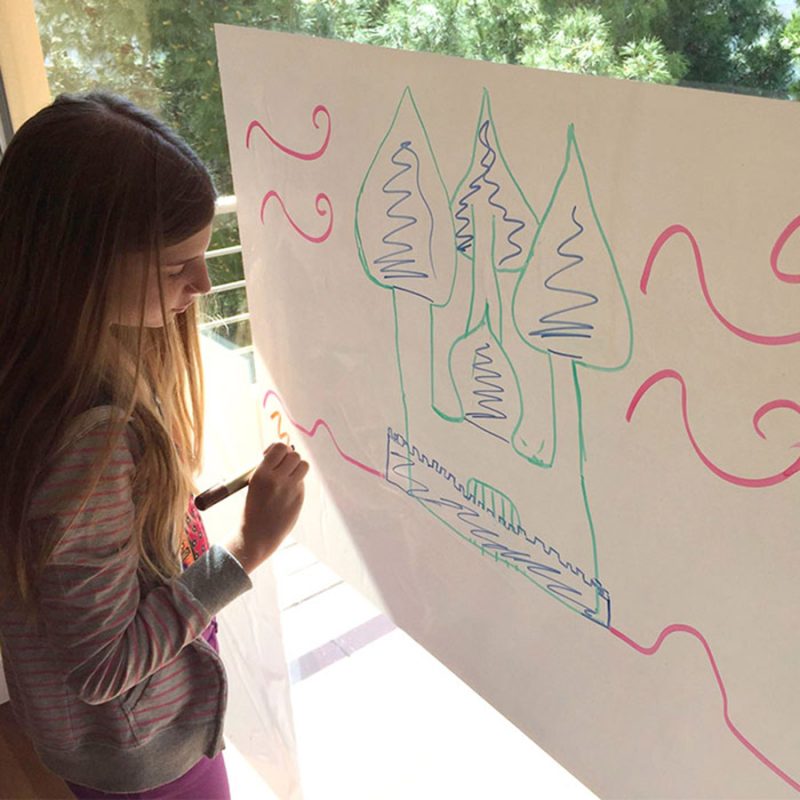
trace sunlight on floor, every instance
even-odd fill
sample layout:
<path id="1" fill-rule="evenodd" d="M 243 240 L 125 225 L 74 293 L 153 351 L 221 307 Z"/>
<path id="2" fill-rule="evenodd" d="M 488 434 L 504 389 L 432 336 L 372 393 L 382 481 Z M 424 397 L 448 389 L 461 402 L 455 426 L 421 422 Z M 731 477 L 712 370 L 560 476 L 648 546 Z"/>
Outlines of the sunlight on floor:
<path id="1" fill-rule="evenodd" d="M 596 796 L 401 630 L 324 565 L 320 564 L 309 550 L 290 539 L 276 555 L 274 565 L 282 614 L 284 641 L 292 682 L 292 698 L 299 759 L 305 800 L 437 800 L 458 796 L 459 800 L 519 800 L 544 797 L 548 800 L 590 800 Z"/>

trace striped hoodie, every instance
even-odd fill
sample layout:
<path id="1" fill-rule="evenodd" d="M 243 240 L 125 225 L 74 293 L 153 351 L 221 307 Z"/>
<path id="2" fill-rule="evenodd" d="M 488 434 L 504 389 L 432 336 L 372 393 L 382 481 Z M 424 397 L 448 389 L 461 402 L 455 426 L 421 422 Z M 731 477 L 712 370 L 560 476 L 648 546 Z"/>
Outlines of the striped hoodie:
<path id="1" fill-rule="evenodd" d="M 38 583 L 40 610 L 36 620 L 11 600 L 0 606 L 0 640 L 5 675 L 15 716 L 33 742 L 44 764 L 67 781 L 111 792 L 140 792 L 180 777 L 204 755 L 214 757 L 222 748 L 222 730 L 228 686 L 221 660 L 201 635 L 216 612 L 252 586 L 250 579 L 226 549 L 215 544 L 180 575 L 147 591 L 137 578 L 138 552 L 132 537 L 134 510 L 132 488 L 136 442 L 130 428 L 122 438 L 88 501 L 72 522 L 93 460 L 101 450 L 115 411 L 111 406 L 99 406 L 80 416 L 69 426 L 34 495 L 30 517 L 32 529 L 53 531 L 57 542 Z"/>

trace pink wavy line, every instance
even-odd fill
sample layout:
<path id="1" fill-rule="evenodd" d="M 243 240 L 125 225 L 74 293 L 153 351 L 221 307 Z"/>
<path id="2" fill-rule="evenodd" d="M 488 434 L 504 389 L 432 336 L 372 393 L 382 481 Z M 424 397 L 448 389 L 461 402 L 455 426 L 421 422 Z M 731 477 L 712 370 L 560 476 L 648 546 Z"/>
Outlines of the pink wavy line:
<path id="1" fill-rule="evenodd" d="M 673 633 L 686 633 L 694 637 L 702 644 L 711 665 L 714 676 L 719 687 L 723 703 L 723 714 L 727 727 L 740 743 L 744 745 L 760 762 L 796 791 L 800 792 L 800 782 L 794 779 L 769 759 L 748 740 L 733 723 L 729 714 L 729 705 L 727 692 L 714 656 L 706 639 L 698 630 L 690 626 L 682 624 L 674 624 L 666 627 L 659 635 L 655 643 L 650 647 L 641 646 L 617 629 L 610 627 L 610 632 L 641 654 L 651 656 L 657 652 L 666 638 Z"/>
<path id="2" fill-rule="evenodd" d="M 271 135 L 263 125 L 257 120 L 252 120 L 249 124 L 246 133 L 246 146 L 249 150 L 252 131 L 257 129 L 263 132 L 270 142 L 283 152 L 295 158 L 308 161 L 320 158 L 325 152 L 328 146 L 330 140 L 332 128 L 331 116 L 327 108 L 323 105 L 317 105 L 312 112 L 312 122 L 315 128 L 319 129 L 319 124 L 317 118 L 319 113 L 324 113 L 327 120 L 327 130 L 324 142 L 318 150 L 308 153 L 296 151 L 281 143 Z"/>
<path id="3" fill-rule="evenodd" d="M 317 431 L 320 427 L 324 428 L 327 432 L 335 448 L 339 454 L 345 461 L 362 470 L 379 478 L 383 479 L 383 473 L 373 468 L 366 465 L 354 458 L 346 454 L 340 447 L 328 423 L 319 418 L 314 422 L 313 426 L 310 430 L 301 425 L 286 413 L 286 406 L 283 400 L 275 391 L 270 389 L 265 394 L 262 403 L 262 407 L 265 407 L 267 402 L 270 397 L 275 397 L 280 404 L 289 420 L 295 428 L 310 437 L 314 437 Z"/>
<path id="4" fill-rule="evenodd" d="M 630 422 L 634 412 L 644 394 L 659 381 L 671 378 L 677 381 L 681 387 L 681 404 L 684 427 L 694 450 L 706 467 L 717 476 L 733 484 L 748 488 L 762 488 L 779 484 L 800 470 L 800 457 L 782 472 L 762 478 L 745 478 L 725 471 L 713 463 L 702 451 L 691 431 L 688 417 L 687 389 L 683 377 L 676 370 L 664 369 L 653 374 L 641 385 L 634 395 L 626 412 L 626 421 Z M 757 433 L 763 438 L 765 437 L 758 424 L 763 416 L 774 408 L 790 408 L 800 412 L 800 407 L 788 400 L 775 400 L 761 406 L 755 413 L 753 423 Z"/>
<path id="5" fill-rule="evenodd" d="M 800 404 L 790 400 L 778 399 L 769 402 L 763 405 L 754 413 L 753 420 L 753 425 L 758 435 L 763 439 L 767 438 L 761 429 L 759 424 L 762 417 L 772 410 L 780 408 L 788 409 L 800 414 Z M 796 442 L 790 447 L 800 447 L 800 442 Z"/>
<path id="6" fill-rule="evenodd" d="M 775 346 L 800 342 L 800 332 L 775 336 L 759 334 L 747 331 L 735 325 L 723 316 L 712 300 L 706 281 L 701 253 L 697 241 L 689 229 L 677 223 L 668 227 L 661 233 L 652 246 L 647 258 L 640 282 L 640 289 L 643 294 L 647 294 L 647 287 L 654 262 L 664 244 L 674 235 L 683 234 L 689 239 L 694 255 L 698 275 L 702 292 L 707 305 L 719 321 L 733 334 L 753 343 Z M 800 227 L 799 217 L 781 234 L 773 250 L 775 261 L 782 246 L 794 230 L 791 226 L 795 223 Z M 773 269 L 781 280 L 792 281 L 800 281 L 800 276 L 789 276 L 779 272 L 775 263 Z"/>
<path id="7" fill-rule="evenodd" d="M 327 229 L 319 236 L 313 236 L 303 231 L 294 221 L 288 212 L 282 199 L 276 191 L 271 190 L 264 195 L 261 203 L 260 216 L 263 225 L 264 219 L 264 213 L 267 202 L 273 197 L 277 199 L 287 220 L 298 234 L 308 241 L 314 243 L 322 243 L 328 238 L 332 230 L 333 224 L 333 210 L 331 202 L 329 198 L 326 194 L 322 193 L 317 194 L 316 198 L 315 207 L 318 215 L 325 217 L 330 212 L 330 219 Z M 320 207 L 323 200 L 327 205 L 327 210 Z"/>
<path id="8" fill-rule="evenodd" d="M 618 638 L 641 654 L 649 656 L 654 655 L 660 648 L 664 640 L 671 634 L 681 632 L 690 634 L 700 641 L 709 660 L 723 700 L 723 715 L 728 728 L 738 740 L 742 744 L 766 767 L 796 791 L 800 792 L 800 784 L 769 759 L 742 734 L 730 718 L 727 692 L 714 656 L 706 639 L 698 630 L 690 626 L 681 624 L 673 624 L 665 628 L 651 647 L 643 647 L 613 626 L 609 626 L 609 631 Z M 383 473 L 362 463 L 342 451 L 329 425 L 319 417 L 311 429 L 303 427 L 287 413 L 287 417 L 295 428 L 312 438 L 320 427 L 324 427 L 337 451 L 344 460 L 362 470 L 383 480 Z M 279 394 L 270 388 L 264 395 L 262 406 L 266 406 L 269 397 L 275 397 L 286 414 L 286 406 Z M 675 377 L 683 383 L 679 374 L 675 373 L 670 377 Z M 629 415 L 638 400 L 637 397 L 629 410 Z M 664 370 L 666 374 L 672 371 Z"/>
<path id="9" fill-rule="evenodd" d="M 772 249 L 770 257 L 770 262 L 773 272 L 779 280 L 791 283 L 796 283 L 800 282 L 800 274 L 792 274 L 781 271 L 778 266 L 778 259 L 783 248 L 786 242 L 800 225 L 800 216 L 798 216 L 790 222 L 778 237 Z"/>

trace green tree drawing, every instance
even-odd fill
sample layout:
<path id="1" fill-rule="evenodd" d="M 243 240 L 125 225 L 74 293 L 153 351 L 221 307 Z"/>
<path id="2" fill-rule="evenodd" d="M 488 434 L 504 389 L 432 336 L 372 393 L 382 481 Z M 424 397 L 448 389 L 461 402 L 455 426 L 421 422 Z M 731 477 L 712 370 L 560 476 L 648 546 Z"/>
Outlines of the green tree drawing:
<path id="1" fill-rule="evenodd" d="M 529 260 L 517 283 L 512 302 L 512 315 L 519 337 L 532 349 L 547 355 L 553 370 L 569 371 L 577 405 L 580 483 L 592 550 L 594 577 L 599 579 L 599 564 L 594 527 L 584 472 L 587 451 L 580 384 L 580 369 L 592 369 L 609 372 L 623 369 L 630 361 L 633 345 L 633 328 L 629 305 L 612 250 L 604 232 L 592 197 L 587 172 L 579 150 L 573 126 L 568 127 L 565 163 L 532 244 Z"/>
<path id="2" fill-rule="evenodd" d="M 431 362 L 431 377 L 436 371 L 436 353 L 433 346 L 433 309 L 448 304 L 454 287 L 456 252 L 448 197 L 429 139 L 410 89 L 406 87 L 387 131 L 369 165 L 356 201 L 355 216 L 355 235 L 359 258 L 366 275 L 380 287 L 391 291 L 395 330 L 395 347 L 404 413 L 405 435 L 409 440 L 409 416 L 404 376 L 404 355 L 401 343 L 402 319 L 409 319 L 412 326 L 421 318 L 428 318 L 427 337 L 431 344 L 427 355 Z"/>
<path id="3" fill-rule="evenodd" d="M 521 372 L 513 368 L 519 355 L 519 341 L 509 317 L 510 296 L 520 271 L 524 269 L 539 221 L 503 154 L 492 113 L 489 95 L 484 89 L 469 165 L 451 197 L 451 211 L 455 222 L 458 269 L 457 282 L 469 284 L 467 292 L 455 292 L 470 298 L 466 311 L 453 302 L 433 315 L 445 330 L 462 330 L 450 347 L 448 360 L 450 381 L 438 381 L 434 388 L 434 411 L 450 422 L 466 421 L 511 444 L 523 457 L 540 464 L 551 461 L 553 438 L 552 400 L 549 373 L 544 359 Z M 542 404 L 537 400 L 543 393 L 547 398 Z M 528 363 L 532 361 L 528 353 L 523 353 Z"/>

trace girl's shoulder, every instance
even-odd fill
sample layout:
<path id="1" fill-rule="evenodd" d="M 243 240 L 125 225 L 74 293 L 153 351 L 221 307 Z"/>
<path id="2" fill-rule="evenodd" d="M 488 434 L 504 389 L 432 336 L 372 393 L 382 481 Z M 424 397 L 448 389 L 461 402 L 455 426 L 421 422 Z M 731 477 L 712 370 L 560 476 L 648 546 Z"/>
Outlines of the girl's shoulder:
<path id="1" fill-rule="evenodd" d="M 28 519 L 50 518 L 74 507 L 76 501 L 87 499 L 92 492 L 101 492 L 110 496 L 115 493 L 123 495 L 127 492 L 127 481 L 121 480 L 135 469 L 136 449 L 133 443 L 135 437 L 122 409 L 112 405 L 98 405 L 87 410 L 70 420 L 61 432 L 44 462 L 29 504 Z"/>
<path id="2" fill-rule="evenodd" d="M 59 436 L 57 443 L 50 455 L 50 460 L 55 460 L 88 436 L 103 433 L 112 434 L 116 431 L 120 433 L 125 433 L 128 446 L 134 451 L 137 440 L 132 431 L 123 409 L 109 404 L 95 406 L 80 414 L 69 422 Z"/>

